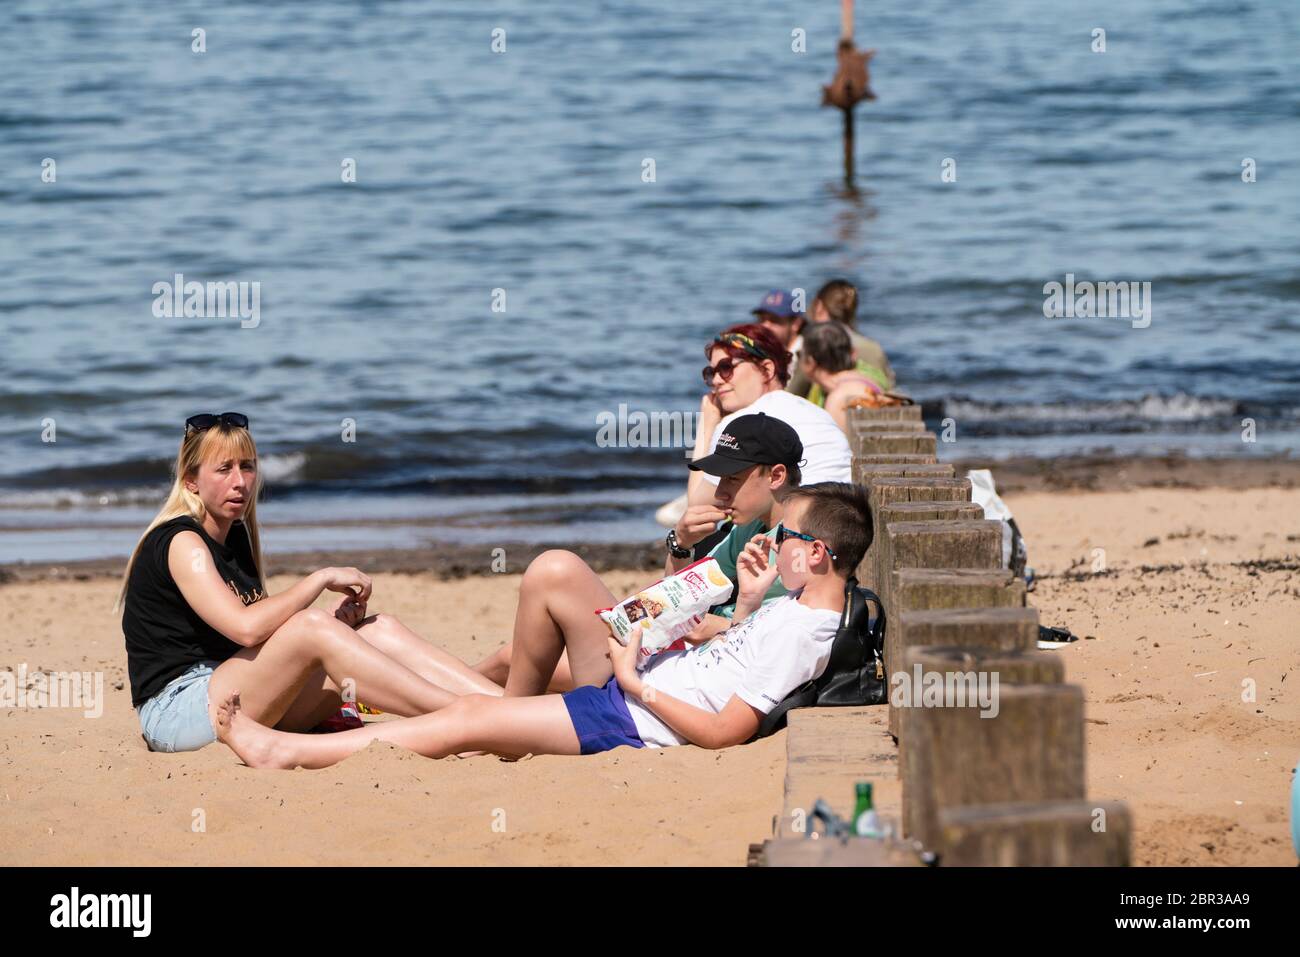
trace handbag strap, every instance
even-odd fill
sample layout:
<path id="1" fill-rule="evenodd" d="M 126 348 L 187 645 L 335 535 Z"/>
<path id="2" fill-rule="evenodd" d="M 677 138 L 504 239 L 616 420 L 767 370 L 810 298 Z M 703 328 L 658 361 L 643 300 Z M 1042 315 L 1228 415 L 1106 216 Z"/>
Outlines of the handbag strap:
<path id="1" fill-rule="evenodd" d="M 870 602 L 875 605 L 876 615 L 868 632 L 869 648 L 878 657 L 883 656 L 883 640 L 886 618 L 886 614 L 882 601 L 876 593 L 859 585 L 855 576 L 851 574 L 846 581 L 845 610 L 841 622 L 842 627 L 848 621 L 852 601 Z"/>

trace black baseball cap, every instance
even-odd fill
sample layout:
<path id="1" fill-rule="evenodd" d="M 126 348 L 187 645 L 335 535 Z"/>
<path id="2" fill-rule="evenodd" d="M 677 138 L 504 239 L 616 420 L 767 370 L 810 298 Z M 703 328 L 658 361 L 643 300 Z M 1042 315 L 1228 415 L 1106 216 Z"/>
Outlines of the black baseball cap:
<path id="1" fill-rule="evenodd" d="M 738 416 L 724 426 L 713 453 L 690 463 L 688 468 L 721 477 L 732 475 L 756 465 L 775 465 L 798 466 L 803 459 L 803 446 L 795 430 L 785 422 L 761 413 Z"/>

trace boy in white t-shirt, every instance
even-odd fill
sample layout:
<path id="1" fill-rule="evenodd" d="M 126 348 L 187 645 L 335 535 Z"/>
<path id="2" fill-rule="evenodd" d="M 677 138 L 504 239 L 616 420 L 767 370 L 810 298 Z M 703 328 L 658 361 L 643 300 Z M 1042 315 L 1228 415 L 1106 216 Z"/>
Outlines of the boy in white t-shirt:
<path id="1" fill-rule="evenodd" d="M 738 559 L 739 594 L 733 626 L 707 643 L 683 651 L 660 653 L 638 674 L 639 631 L 626 647 L 606 638 L 607 666 L 603 686 L 586 685 L 566 694 L 528 697 L 465 696 L 438 712 L 328 735 L 291 734 L 266 728 L 239 713 L 238 692 L 218 706 L 218 737 L 252 767 L 328 767 L 376 741 L 386 741 L 434 758 L 470 751 L 490 751 L 510 758 L 527 754 L 593 754 L 622 745 L 659 747 L 687 743 L 714 749 L 741 744 L 754 736 L 763 716 L 799 685 L 820 675 L 826 665 L 843 610 L 846 579 L 858 565 L 871 542 L 872 523 L 864 489 L 844 483 L 823 483 L 791 491 L 775 539 L 776 562 L 769 561 L 770 539 L 757 535 Z M 778 573 L 792 592 L 760 609 L 762 596 Z"/>

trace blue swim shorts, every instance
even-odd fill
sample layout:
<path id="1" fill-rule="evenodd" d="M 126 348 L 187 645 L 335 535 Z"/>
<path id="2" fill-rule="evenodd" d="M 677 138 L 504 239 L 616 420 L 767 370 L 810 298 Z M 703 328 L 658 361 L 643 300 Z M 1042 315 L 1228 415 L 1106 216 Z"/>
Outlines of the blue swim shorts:
<path id="1" fill-rule="evenodd" d="M 646 747 L 637 732 L 623 693 L 616 680 L 611 677 L 603 687 L 583 686 L 562 695 L 579 740 L 582 754 L 597 754 L 623 745 L 639 748 Z"/>

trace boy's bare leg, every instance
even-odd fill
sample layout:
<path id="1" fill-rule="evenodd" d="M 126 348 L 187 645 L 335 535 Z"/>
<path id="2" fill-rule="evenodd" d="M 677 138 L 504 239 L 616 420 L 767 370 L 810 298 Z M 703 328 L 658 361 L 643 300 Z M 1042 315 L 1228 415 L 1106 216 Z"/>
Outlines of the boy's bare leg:
<path id="1" fill-rule="evenodd" d="M 473 666 L 473 670 L 497 685 L 504 687 L 507 683 L 510 669 L 510 661 L 513 650 L 513 641 L 506 644 Z M 560 658 L 547 689 L 548 693 L 562 693 L 572 690 L 576 687 L 573 681 L 566 650 Z"/>
<path id="2" fill-rule="evenodd" d="M 580 755 L 580 744 L 562 697 L 551 695 L 529 698 L 494 697 L 475 695 L 461 697 L 440 711 L 411 718 L 375 723 L 365 728 L 325 735 L 293 734 L 266 728 L 241 712 L 238 690 L 215 703 L 217 735 L 251 768 L 320 768 L 333 765 L 375 741 L 385 741 L 433 758 L 474 749 L 515 757 L 528 754 Z"/>
<path id="3" fill-rule="evenodd" d="M 613 595 L 581 558 L 571 552 L 551 550 L 541 554 L 530 564 L 523 577 L 515 622 L 512 654 L 506 688 L 506 696 L 523 697 L 543 694 L 555 673 L 560 657 L 567 651 L 573 685 L 602 685 L 614 674 L 608 655 L 608 628 L 595 612 L 617 602 Z"/>

